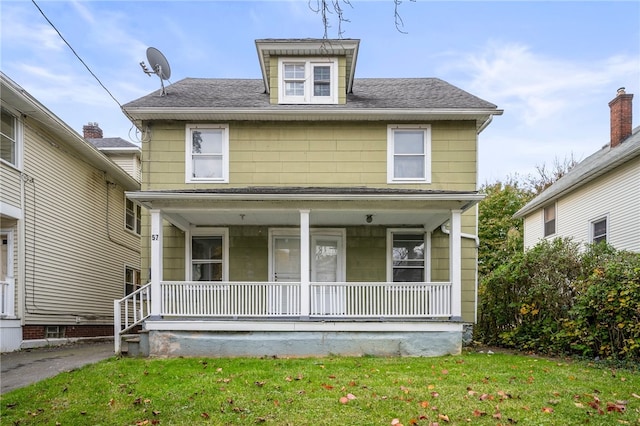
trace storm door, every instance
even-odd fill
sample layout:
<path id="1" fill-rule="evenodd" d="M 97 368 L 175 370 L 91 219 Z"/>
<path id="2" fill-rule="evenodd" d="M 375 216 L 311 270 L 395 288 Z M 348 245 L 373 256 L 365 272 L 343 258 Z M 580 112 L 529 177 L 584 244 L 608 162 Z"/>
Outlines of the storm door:
<path id="1" fill-rule="evenodd" d="M 293 314 L 299 312 L 300 278 L 300 237 L 296 235 L 273 235 L 271 242 L 271 281 L 278 283 L 297 283 L 297 285 L 276 285 L 270 288 L 268 294 L 269 299 L 268 304 L 270 314 L 278 315 Z"/>
<path id="2" fill-rule="evenodd" d="M 344 282 L 344 263 L 343 240 L 341 235 L 334 235 L 312 234 L 311 239 L 311 279 L 313 286 L 311 290 L 312 294 L 311 315 L 340 315 L 345 313 L 345 287 L 334 284 Z"/>

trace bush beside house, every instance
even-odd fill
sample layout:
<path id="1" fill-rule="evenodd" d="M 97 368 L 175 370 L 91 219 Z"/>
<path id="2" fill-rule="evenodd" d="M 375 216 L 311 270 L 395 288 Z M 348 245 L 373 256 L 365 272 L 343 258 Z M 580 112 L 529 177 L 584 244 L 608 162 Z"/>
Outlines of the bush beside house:
<path id="1" fill-rule="evenodd" d="M 546 353 L 565 353 L 585 356 L 636 361 L 640 361 L 640 254 L 617 250 L 606 244 L 594 244 L 581 252 L 578 244 L 569 239 L 543 240 L 529 250 L 518 254 L 486 276 L 480 284 L 480 315 L 475 337 L 484 343 Z"/>

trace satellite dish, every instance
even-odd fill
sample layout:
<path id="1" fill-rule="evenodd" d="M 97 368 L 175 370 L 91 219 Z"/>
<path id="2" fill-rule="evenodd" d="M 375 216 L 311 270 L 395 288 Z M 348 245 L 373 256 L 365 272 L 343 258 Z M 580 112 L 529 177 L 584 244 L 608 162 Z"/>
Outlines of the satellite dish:
<path id="1" fill-rule="evenodd" d="M 168 80 L 171 75 L 171 70 L 168 62 L 164 55 L 157 49 L 153 47 L 148 47 L 146 54 L 147 58 L 152 70 L 148 69 L 144 61 L 140 62 L 140 64 L 143 70 L 147 75 L 156 74 L 160 79 L 162 88 L 161 95 L 162 96 L 166 95 L 164 84 L 164 80 Z"/>

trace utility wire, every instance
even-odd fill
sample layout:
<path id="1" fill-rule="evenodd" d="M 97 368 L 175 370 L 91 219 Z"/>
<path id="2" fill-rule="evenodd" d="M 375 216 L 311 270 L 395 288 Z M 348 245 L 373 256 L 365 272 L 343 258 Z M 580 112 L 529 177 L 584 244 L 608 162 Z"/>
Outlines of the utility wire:
<path id="1" fill-rule="evenodd" d="M 115 97 L 90 68 L 69 43 L 46 15 L 36 2 L 35 0 L 31 0 L 32 2 L 44 18 L 56 32 L 61 39 L 66 44 L 76 57 L 85 67 L 88 71 L 116 103 L 131 122 L 134 123 L 133 118 L 125 111 L 120 103 Z"/>

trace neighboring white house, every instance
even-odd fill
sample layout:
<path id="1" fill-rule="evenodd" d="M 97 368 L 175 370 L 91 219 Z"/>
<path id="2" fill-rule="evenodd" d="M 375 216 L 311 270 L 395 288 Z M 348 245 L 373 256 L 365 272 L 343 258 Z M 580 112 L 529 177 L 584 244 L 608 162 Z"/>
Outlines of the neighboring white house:
<path id="1" fill-rule="evenodd" d="M 36 346 L 63 343 L 72 339 L 112 335 L 113 326 L 113 299 L 122 297 L 140 284 L 140 221 L 134 204 L 125 197 L 125 191 L 139 190 L 140 183 L 92 145 L 10 78 L 0 72 L 1 127 L 0 162 L 0 351 L 5 352 Z"/>
<path id="2" fill-rule="evenodd" d="M 574 241 L 586 244 L 605 241 L 620 250 L 640 251 L 640 127 L 632 128 L 632 94 L 626 94 L 624 89 L 619 89 L 616 98 L 609 103 L 611 111 L 611 141 L 601 149 L 578 164 L 565 175 L 519 210 L 514 216 L 524 218 L 524 249 L 530 248 L 544 238 L 571 237 Z"/>

